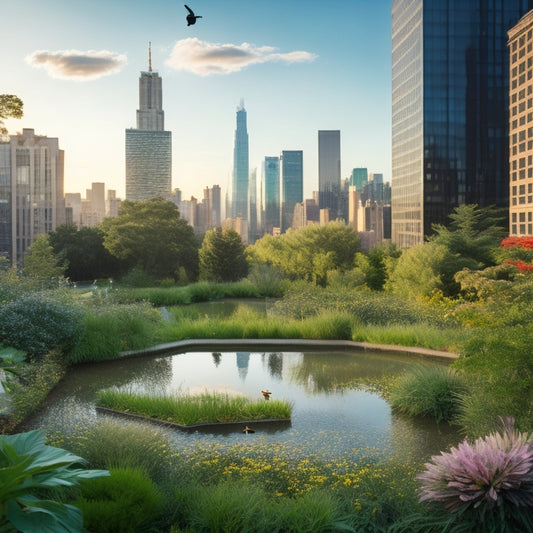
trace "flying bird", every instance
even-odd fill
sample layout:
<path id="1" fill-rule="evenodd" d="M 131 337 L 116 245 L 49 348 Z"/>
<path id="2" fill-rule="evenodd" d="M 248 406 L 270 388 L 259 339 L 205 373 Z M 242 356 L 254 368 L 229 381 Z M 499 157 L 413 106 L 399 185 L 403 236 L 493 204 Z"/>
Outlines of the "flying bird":
<path id="1" fill-rule="evenodd" d="M 202 16 L 196 16 L 192 10 L 186 5 L 185 6 L 189 13 L 186 18 L 188 25 L 187 23 L 188 26 L 193 25 L 196 23 L 196 19 L 198 18 L 202 18 Z"/>
<path id="2" fill-rule="evenodd" d="M 273 394 L 269 391 L 264 391 L 262 390 L 261 392 L 263 396 L 266 400 L 268 400 L 270 399 L 270 395 Z"/>
<path id="3" fill-rule="evenodd" d="M 243 432 L 247 434 L 250 433 L 256 433 L 254 432 L 256 431 L 251 428 L 247 426 L 243 429 Z"/>

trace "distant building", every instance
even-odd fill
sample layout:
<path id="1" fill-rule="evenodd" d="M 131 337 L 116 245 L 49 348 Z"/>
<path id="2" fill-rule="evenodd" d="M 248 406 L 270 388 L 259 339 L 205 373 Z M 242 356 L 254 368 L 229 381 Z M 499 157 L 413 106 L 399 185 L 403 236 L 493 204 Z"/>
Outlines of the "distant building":
<path id="1" fill-rule="evenodd" d="M 232 190 L 232 218 L 241 218 L 248 219 L 248 204 L 249 182 L 249 145 L 247 127 L 247 114 L 242 101 L 236 111 L 236 126 L 234 144 L 233 175 Z"/>
<path id="2" fill-rule="evenodd" d="M 513 236 L 533 236 L 533 115 L 532 111 L 533 99 L 533 11 L 530 11 L 520 19 L 517 25 L 508 31 L 509 40 L 508 44 L 510 57 L 510 107 L 509 150 L 510 182 L 509 233 Z"/>
<path id="3" fill-rule="evenodd" d="M 22 134 L 8 136 L 10 141 L 0 141 L 0 255 L 10 260 L 13 265 L 22 261 L 25 253 L 39 234 L 48 234 L 66 221 L 64 195 L 64 151 L 59 149 L 58 139 L 35 135 L 34 130 L 24 128 Z"/>
<path id="4" fill-rule="evenodd" d="M 349 182 L 349 186 L 354 186 L 360 191 L 365 187 L 368 181 L 368 172 L 367 168 L 353 168 L 351 176 Z"/>
<path id="5" fill-rule="evenodd" d="M 164 113 L 162 107 L 162 81 L 157 72 L 152 72 L 150 51 L 148 72 L 142 72 L 139 81 L 139 108 L 137 112 L 137 128 L 126 129 L 125 136 L 126 176 L 126 200 L 141 201 L 157 196 L 168 200 L 171 194 L 172 132 L 164 130 Z"/>
<path id="6" fill-rule="evenodd" d="M 65 205 L 67 213 L 66 223 L 74 225 L 79 229 L 82 224 L 82 202 L 81 193 L 65 193 Z"/>
<path id="7" fill-rule="evenodd" d="M 273 227 L 280 227 L 280 157 L 266 156 L 263 165 L 263 181 L 264 215 L 263 220 L 264 232 L 272 235 Z"/>
<path id="8" fill-rule="evenodd" d="M 298 150 L 294 151 L 282 151 L 281 158 L 281 231 L 283 233 L 292 226 L 292 220 L 295 204 L 303 201 L 303 151 Z"/>
<path id="9" fill-rule="evenodd" d="M 318 165 L 319 197 L 319 205 L 320 209 L 329 209 L 329 216 L 333 219 L 338 218 L 339 198 L 341 182 L 341 161 L 340 130 L 318 130 Z"/>
<path id="10" fill-rule="evenodd" d="M 392 241 L 403 248 L 424 242 L 424 237 L 430 234 L 434 223 L 449 224 L 449 215 L 455 207 L 463 204 L 494 205 L 507 208 L 509 195 L 509 52 L 507 48 L 507 32 L 533 5 L 533 0 L 507 0 L 499 2 L 443 2 L 439 0 L 392 0 Z M 531 71 L 524 58 L 520 58 L 526 70 Z M 517 113 L 510 121 L 518 120 Z M 527 76 L 525 70 L 518 75 Z"/>
<path id="11" fill-rule="evenodd" d="M 248 226 L 249 236 L 248 240 L 249 244 L 254 244 L 256 240 L 259 236 L 258 231 L 257 186 L 257 169 L 254 168 L 250 173 L 248 197 Z"/>

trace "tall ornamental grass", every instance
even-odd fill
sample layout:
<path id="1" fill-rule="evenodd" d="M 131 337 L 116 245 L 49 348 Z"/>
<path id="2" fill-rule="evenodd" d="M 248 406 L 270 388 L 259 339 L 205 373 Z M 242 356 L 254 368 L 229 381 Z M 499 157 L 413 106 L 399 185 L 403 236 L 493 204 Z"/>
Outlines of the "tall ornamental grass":
<path id="1" fill-rule="evenodd" d="M 459 398 L 467 389 L 465 378 L 461 373 L 448 367 L 434 366 L 417 366 L 416 368 L 398 379 L 391 387 L 390 394 L 390 402 L 393 409 L 414 416 L 430 416 L 439 421 L 446 420 L 451 421 L 459 410 Z"/>
<path id="2" fill-rule="evenodd" d="M 503 422 L 503 430 L 478 439 L 473 443 L 469 443 L 466 439 L 456 447 L 431 458 L 431 462 L 425 464 L 426 470 L 417 476 L 421 484 L 421 492 L 420 501 L 442 506 L 453 518 L 457 518 L 460 527 L 465 531 L 491 531 L 506 532 L 529 531 L 533 530 L 533 440 L 528 434 L 519 432 L 513 428 L 514 421 L 511 417 Z M 450 517 L 445 515 L 444 520 L 449 521 Z"/>
<path id="3" fill-rule="evenodd" d="M 231 422 L 277 418 L 290 418 L 292 407 L 289 402 L 281 400 L 263 400 L 253 401 L 243 396 L 231 396 L 227 394 L 213 393 L 203 393 L 199 395 L 165 394 L 145 394 L 132 391 L 121 391 L 117 389 L 107 389 L 98 393 L 97 402 L 98 406 L 140 415 L 160 420 L 173 422 L 183 425 L 191 425 L 200 423 Z"/>

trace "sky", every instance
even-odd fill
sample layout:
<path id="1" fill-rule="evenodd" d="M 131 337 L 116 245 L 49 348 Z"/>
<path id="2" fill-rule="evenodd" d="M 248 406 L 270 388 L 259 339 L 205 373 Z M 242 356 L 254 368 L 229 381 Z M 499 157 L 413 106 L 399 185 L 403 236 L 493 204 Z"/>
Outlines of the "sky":
<path id="1" fill-rule="evenodd" d="M 318 187 L 318 130 L 341 130 L 341 178 L 349 177 L 354 167 L 367 167 L 369 172 L 382 173 L 385 181 L 391 181 L 391 0 L 185 0 L 199 18 L 195 25 L 187 26 L 185 4 L 169 0 L 33 0 L 12 2 L 2 8 L 2 50 L 0 54 L 0 94 L 15 94 L 24 101 L 24 118 L 5 121 L 10 135 L 32 127 L 36 134 L 59 138 L 59 147 L 65 151 L 65 192 L 84 192 L 94 182 L 103 182 L 123 199 L 125 194 L 125 129 L 135 127 L 139 98 L 139 72 L 148 70 L 148 42 L 152 43 L 152 69 L 162 77 L 165 129 L 172 132 L 172 187 L 182 189 L 184 198 L 201 197 L 204 186 L 220 185 L 224 195 L 231 180 L 237 108 L 242 100 L 246 109 L 250 152 L 250 169 L 256 168 L 259 182 L 264 156 L 278 156 L 282 150 L 303 150 L 304 176 L 304 197 L 309 198 Z"/>

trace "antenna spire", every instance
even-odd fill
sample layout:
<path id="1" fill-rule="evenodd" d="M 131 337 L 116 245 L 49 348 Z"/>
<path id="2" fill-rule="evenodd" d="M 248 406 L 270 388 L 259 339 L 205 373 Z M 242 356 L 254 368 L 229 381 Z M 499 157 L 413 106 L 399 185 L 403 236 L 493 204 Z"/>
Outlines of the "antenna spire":
<path id="1" fill-rule="evenodd" d="M 149 42 L 149 60 L 148 71 L 151 72 L 152 70 L 151 52 L 151 42 Z"/>

